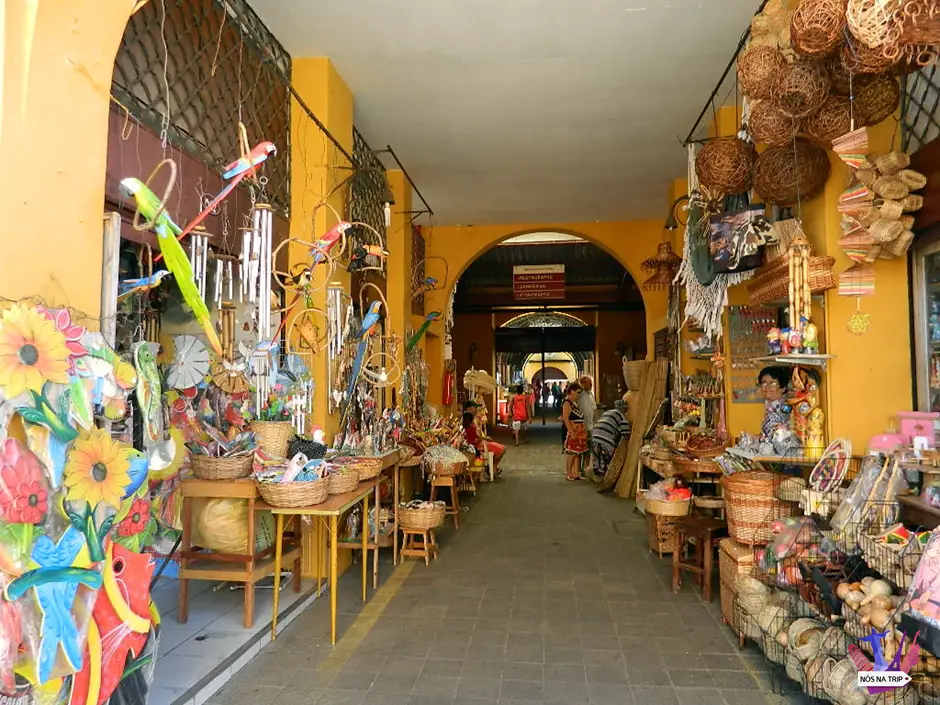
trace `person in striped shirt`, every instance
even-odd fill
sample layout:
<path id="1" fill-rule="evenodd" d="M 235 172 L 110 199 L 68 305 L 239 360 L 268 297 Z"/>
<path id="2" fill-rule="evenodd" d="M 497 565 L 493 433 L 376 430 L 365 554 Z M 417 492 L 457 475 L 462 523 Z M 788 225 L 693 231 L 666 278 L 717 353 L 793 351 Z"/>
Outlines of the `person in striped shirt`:
<path id="1" fill-rule="evenodd" d="M 593 468 L 594 480 L 597 482 L 601 481 L 606 473 L 607 468 L 618 445 L 623 438 L 628 437 L 631 431 L 631 425 L 627 418 L 627 401 L 618 399 L 614 404 L 614 408 L 605 411 L 594 425 L 592 433 Z"/>

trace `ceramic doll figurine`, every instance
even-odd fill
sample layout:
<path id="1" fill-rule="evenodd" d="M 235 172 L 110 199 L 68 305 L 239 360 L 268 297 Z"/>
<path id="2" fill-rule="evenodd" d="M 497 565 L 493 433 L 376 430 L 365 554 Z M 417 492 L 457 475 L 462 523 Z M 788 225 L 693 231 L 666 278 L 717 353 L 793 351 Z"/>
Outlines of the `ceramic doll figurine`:
<path id="1" fill-rule="evenodd" d="M 791 421 L 791 427 L 803 446 L 807 455 L 811 457 L 816 457 L 821 454 L 824 448 L 824 413 L 819 407 L 818 396 L 819 392 L 817 379 L 814 374 L 798 367 L 793 371 L 792 382 L 794 393 L 789 401 L 792 408 Z"/>
<path id="2" fill-rule="evenodd" d="M 817 354 L 819 351 L 818 330 L 817 326 L 807 319 L 803 317 L 802 321 L 803 331 L 803 352 L 807 354 Z"/>
<path id="3" fill-rule="evenodd" d="M 769 353 L 771 355 L 777 355 L 781 353 L 780 334 L 780 328 L 773 327 L 767 333 L 767 338 Z"/>
<path id="4" fill-rule="evenodd" d="M 800 328 L 791 328 L 789 335 L 790 352 L 796 353 L 800 351 L 802 346 L 802 341 L 803 337 Z"/>
<path id="5" fill-rule="evenodd" d="M 781 328 L 779 334 L 779 340 L 781 349 L 780 352 L 785 355 L 791 353 L 790 344 L 790 328 Z"/>

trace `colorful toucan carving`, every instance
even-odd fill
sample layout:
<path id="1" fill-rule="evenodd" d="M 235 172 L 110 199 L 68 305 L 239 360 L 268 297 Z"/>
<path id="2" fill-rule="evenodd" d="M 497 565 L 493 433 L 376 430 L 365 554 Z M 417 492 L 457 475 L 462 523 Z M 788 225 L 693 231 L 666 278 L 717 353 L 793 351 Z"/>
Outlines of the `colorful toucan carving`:
<path id="1" fill-rule="evenodd" d="M 243 157 L 227 166 L 223 178 L 233 178 L 214 199 L 191 221 L 179 233 L 175 238 L 181 240 L 203 221 L 234 189 L 245 177 L 254 175 L 259 165 L 264 162 L 270 154 L 276 154 L 276 146 L 270 142 L 262 142 L 254 147 L 249 153 L 247 158 Z M 159 261 L 163 257 L 159 255 L 153 261 Z"/>
<path id="2" fill-rule="evenodd" d="M 365 356 L 369 343 L 369 339 L 380 319 L 381 300 L 372 302 L 363 318 L 357 337 L 358 345 L 346 393 L 342 418 L 340 428 L 344 427 L 348 410 L 351 406 L 352 397 L 360 375 Z"/>
<path id="3" fill-rule="evenodd" d="M 133 196 L 140 214 L 152 223 L 158 239 L 158 243 L 169 270 L 174 276 L 184 300 L 191 308 L 197 321 L 205 333 L 210 344 L 217 355 L 222 356 L 222 345 L 210 319 L 208 309 L 196 286 L 191 264 L 185 252 L 175 236 L 181 236 L 182 231 L 165 210 L 158 215 L 161 201 L 143 182 L 135 178 L 124 178 L 120 184 Z"/>
<path id="4" fill-rule="evenodd" d="M 438 319 L 441 315 L 441 311 L 433 311 L 428 313 L 425 320 L 419 328 L 409 340 L 406 345 L 406 351 L 411 352 L 426 332 L 434 320 Z"/>

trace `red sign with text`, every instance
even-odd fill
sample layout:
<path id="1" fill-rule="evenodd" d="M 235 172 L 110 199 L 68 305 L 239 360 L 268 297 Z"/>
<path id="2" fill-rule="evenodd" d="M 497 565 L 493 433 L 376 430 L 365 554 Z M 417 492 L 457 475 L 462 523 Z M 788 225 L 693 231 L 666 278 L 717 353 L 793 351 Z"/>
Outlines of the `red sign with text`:
<path id="1" fill-rule="evenodd" d="M 513 267 L 513 290 L 514 298 L 518 300 L 561 299 L 565 298 L 565 282 L 564 265 L 524 265 Z"/>

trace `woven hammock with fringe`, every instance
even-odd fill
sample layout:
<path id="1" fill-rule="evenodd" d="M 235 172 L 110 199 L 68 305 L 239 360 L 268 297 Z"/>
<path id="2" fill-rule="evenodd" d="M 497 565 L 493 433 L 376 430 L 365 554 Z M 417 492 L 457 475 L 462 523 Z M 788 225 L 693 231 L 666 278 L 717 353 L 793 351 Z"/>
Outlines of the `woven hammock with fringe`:
<path id="1" fill-rule="evenodd" d="M 700 283 L 693 269 L 691 254 L 691 242 L 694 237 L 708 236 L 708 217 L 706 208 L 698 208 L 691 202 L 698 197 L 698 185 L 694 169 L 695 157 L 695 148 L 691 143 L 688 147 L 688 180 L 690 191 L 690 201 L 689 218 L 685 231 L 682 263 L 674 281 L 685 287 L 686 293 L 685 320 L 697 323 L 708 337 L 713 338 L 721 333 L 723 309 L 728 305 L 727 291 L 729 287 L 742 283 L 753 277 L 753 271 L 742 272 L 730 274 L 716 274 L 713 281 L 706 286 Z M 693 215 L 696 211 L 702 215 L 693 220 Z"/>

